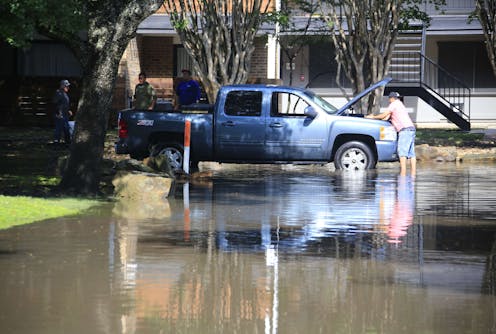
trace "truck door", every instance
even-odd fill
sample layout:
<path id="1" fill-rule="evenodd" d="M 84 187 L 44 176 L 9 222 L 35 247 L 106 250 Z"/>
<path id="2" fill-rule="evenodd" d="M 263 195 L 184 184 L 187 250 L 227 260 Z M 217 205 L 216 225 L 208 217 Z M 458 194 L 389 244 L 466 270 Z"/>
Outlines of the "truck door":
<path id="1" fill-rule="evenodd" d="M 218 161 L 260 161 L 264 160 L 265 120 L 262 116 L 262 108 L 263 92 L 255 90 L 233 90 L 226 93 L 224 105 L 218 111 L 215 123 L 215 156 Z"/>
<path id="2" fill-rule="evenodd" d="M 266 154 L 270 161 L 320 161 L 330 159 L 327 152 L 328 138 L 328 125 L 324 115 L 318 115 L 313 118 L 304 114 L 305 108 L 310 107 L 304 98 L 295 94 L 288 92 L 272 92 L 270 116 L 267 121 L 266 130 Z"/>

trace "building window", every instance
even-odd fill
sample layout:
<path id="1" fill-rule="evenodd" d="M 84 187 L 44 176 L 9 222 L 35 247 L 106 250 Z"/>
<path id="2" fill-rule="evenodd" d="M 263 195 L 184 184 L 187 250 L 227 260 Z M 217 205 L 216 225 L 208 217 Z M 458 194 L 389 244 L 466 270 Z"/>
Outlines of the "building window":
<path id="1" fill-rule="evenodd" d="M 194 72 L 191 58 L 184 47 L 182 46 L 176 46 L 175 61 L 176 59 L 175 66 L 175 76 L 178 77 L 182 77 L 182 72 L 181 74 L 182 69 L 187 69 L 191 71 L 194 76 Z"/>
<path id="2" fill-rule="evenodd" d="M 480 42 L 438 42 L 439 52 L 439 65 L 456 77 L 466 85 L 471 88 L 491 88 L 496 87 L 496 80 L 494 76 L 493 71 L 489 62 L 487 52 L 484 44 L 481 40 Z M 439 83 L 443 88 L 443 81 L 440 75 Z"/>
<path id="3" fill-rule="evenodd" d="M 320 43 L 313 43 L 309 45 L 309 87 L 314 88 L 337 88 L 339 87 L 336 82 L 337 67 L 337 63 L 335 59 L 335 49 L 331 42 L 322 42 Z M 340 84 L 344 87 L 350 87 L 350 83 L 346 78 L 342 71 L 340 78 Z"/>

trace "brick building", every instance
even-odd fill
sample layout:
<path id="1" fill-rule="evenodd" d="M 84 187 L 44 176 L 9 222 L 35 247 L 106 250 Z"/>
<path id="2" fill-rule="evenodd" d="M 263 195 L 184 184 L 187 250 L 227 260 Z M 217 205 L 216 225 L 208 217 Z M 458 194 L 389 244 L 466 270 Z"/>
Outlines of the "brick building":
<path id="1" fill-rule="evenodd" d="M 153 85 L 157 93 L 158 98 L 168 100 L 173 99 L 173 88 L 175 78 L 180 77 L 182 68 L 187 68 L 191 69 L 191 62 L 175 33 L 172 29 L 169 36 L 164 36 L 160 34 L 139 33 L 137 37 L 132 40 L 128 46 L 124 54 L 120 64 L 118 79 L 114 95 L 113 107 L 117 110 L 122 109 L 128 106 L 134 92 L 134 88 L 137 82 L 138 74 L 142 71 L 146 73 L 148 82 Z M 266 81 L 267 75 L 267 39 L 262 36 L 256 39 L 255 44 L 255 50 L 252 56 L 249 82 L 262 82 Z"/>
<path id="2" fill-rule="evenodd" d="M 11 47 L 6 43 L 0 41 L 0 51 L 2 58 L 0 65 L 0 119 L 0 125 L 11 125 L 9 124 L 48 126 L 52 124 L 50 101 L 61 79 L 69 79 L 71 83 L 71 110 L 76 110 L 80 89 L 81 69 L 76 57 L 62 44 L 38 34 L 28 49 L 18 49 Z M 111 122 L 113 122 L 117 111 L 130 106 L 138 76 L 141 71 L 146 73 L 149 81 L 155 88 L 159 99 L 172 99 L 174 80 L 181 75 L 181 68 L 191 68 L 191 62 L 167 16 L 159 11 L 144 21 L 138 28 L 137 35 L 129 44 L 120 62 L 112 105 Z M 249 82 L 266 82 L 268 57 L 266 32 L 262 29 L 256 39 Z"/>

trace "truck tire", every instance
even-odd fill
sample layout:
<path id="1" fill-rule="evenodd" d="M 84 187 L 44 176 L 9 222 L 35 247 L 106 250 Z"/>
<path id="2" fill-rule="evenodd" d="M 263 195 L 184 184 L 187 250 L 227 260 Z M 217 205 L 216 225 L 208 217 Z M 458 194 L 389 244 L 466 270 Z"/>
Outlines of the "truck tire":
<path id="1" fill-rule="evenodd" d="M 372 151 L 369 146 L 362 142 L 358 141 L 351 141 L 345 143 L 339 147 L 335 154 L 334 163 L 336 170 L 362 170 L 371 169 L 375 168 L 376 164 L 376 160 L 374 155 Z"/>
<path id="2" fill-rule="evenodd" d="M 175 171 L 183 169 L 184 150 L 182 145 L 175 143 L 163 143 L 157 144 L 153 146 L 151 153 L 152 156 L 156 156 L 163 155 L 168 159 L 171 170 Z"/>

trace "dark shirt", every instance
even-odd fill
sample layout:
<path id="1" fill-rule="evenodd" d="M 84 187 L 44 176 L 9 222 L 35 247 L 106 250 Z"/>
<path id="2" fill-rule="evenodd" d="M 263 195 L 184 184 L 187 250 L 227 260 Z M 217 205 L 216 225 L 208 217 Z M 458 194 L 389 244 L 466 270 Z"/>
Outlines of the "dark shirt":
<path id="1" fill-rule="evenodd" d="M 183 105 L 187 105 L 195 103 L 199 101 L 200 97 L 200 86 L 196 81 L 191 79 L 192 80 L 181 82 L 177 87 L 177 94 L 179 98 L 179 104 Z"/>
<path id="2" fill-rule="evenodd" d="M 62 89 L 58 89 L 54 95 L 54 96 L 52 101 L 55 106 L 55 116 L 59 118 L 67 118 L 69 117 L 70 103 L 69 97 L 66 92 Z"/>

